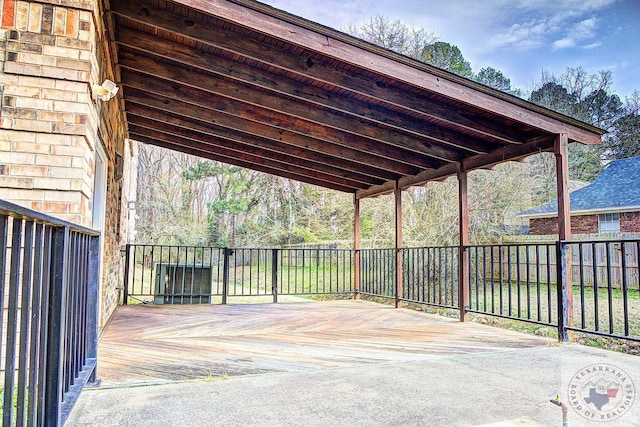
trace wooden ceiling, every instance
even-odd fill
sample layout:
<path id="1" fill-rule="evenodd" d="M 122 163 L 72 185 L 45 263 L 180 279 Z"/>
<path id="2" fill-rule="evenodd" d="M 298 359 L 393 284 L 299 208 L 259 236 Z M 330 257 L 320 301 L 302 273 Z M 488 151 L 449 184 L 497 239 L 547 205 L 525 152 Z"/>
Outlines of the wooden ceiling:
<path id="1" fill-rule="evenodd" d="M 601 142 L 601 130 L 438 69 L 369 44 L 339 32 L 250 0 L 109 0 L 105 11 L 115 52 L 130 138 L 147 143 L 364 197 L 390 192 L 397 183 L 402 188 L 444 178 L 461 170 L 479 169 L 552 149 L 557 134 L 567 133 L 569 140 L 592 145 Z"/>

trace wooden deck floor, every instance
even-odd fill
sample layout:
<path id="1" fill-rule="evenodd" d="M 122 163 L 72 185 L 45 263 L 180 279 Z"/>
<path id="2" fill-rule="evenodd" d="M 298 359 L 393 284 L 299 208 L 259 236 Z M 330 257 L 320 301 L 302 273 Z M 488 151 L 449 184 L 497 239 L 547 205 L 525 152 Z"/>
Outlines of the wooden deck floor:
<path id="1" fill-rule="evenodd" d="M 100 342 L 98 375 L 105 387 L 201 378 L 210 378 L 272 372 L 285 372 L 326 368 L 348 367 L 366 364 L 427 359 L 436 356 L 550 345 L 549 340 L 473 323 L 462 323 L 442 317 L 368 302 L 343 301 L 272 304 L 213 305 L 144 305 L 119 307 Z"/>

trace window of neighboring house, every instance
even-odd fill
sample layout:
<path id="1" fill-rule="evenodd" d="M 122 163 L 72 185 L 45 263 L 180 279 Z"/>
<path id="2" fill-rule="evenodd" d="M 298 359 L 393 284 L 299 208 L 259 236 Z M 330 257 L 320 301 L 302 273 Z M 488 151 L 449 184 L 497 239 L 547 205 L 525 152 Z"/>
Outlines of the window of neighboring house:
<path id="1" fill-rule="evenodd" d="M 620 233 L 620 220 L 619 213 L 608 213 L 606 214 L 599 214 L 598 218 L 599 222 L 599 233 Z"/>

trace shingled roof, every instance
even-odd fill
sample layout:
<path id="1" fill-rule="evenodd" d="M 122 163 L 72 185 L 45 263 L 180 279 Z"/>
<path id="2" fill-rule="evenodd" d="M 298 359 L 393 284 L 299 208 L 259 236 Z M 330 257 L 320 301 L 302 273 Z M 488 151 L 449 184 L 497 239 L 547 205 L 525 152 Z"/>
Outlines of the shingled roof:
<path id="1" fill-rule="evenodd" d="M 572 213 L 581 212 L 601 212 L 636 209 L 640 210 L 640 157 L 635 157 L 612 161 L 602 173 L 589 185 L 570 193 L 570 209 Z M 558 210 L 556 199 L 531 209 L 520 212 L 518 216 L 529 217 L 543 217 L 556 215 Z"/>

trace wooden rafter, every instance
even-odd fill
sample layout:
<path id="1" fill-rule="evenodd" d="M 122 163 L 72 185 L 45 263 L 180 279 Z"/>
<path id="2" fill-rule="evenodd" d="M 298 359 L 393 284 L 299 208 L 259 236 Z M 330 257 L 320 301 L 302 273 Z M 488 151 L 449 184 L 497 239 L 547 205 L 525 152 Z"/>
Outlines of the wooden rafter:
<path id="1" fill-rule="evenodd" d="M 107 10 L 110 33 L 117 59 L 130 136 L 145 142 L 354 194 L 360 199 L 455 175 L 461 168 L 467 171 L 521 158 L 540 151 L 552 151 L 557 134 L 566 134 L 568 140 L 588 144 L 599 143 L 602 131 L 575 120 L 321 26 L 250 0 L 109 0 Z"/>

